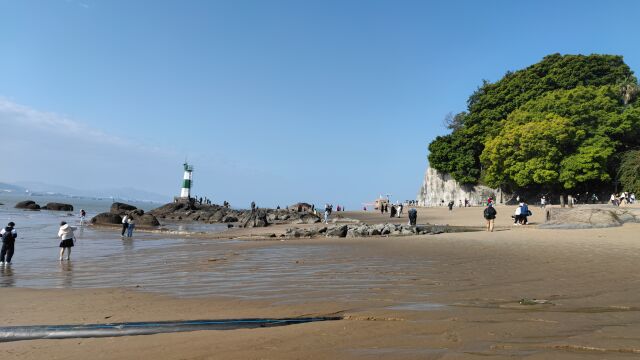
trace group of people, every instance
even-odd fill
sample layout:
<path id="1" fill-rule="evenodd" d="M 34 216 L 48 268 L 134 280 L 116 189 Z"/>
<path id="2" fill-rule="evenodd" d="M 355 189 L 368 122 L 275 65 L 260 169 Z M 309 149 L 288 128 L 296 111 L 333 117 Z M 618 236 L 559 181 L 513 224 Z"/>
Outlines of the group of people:
<path id="1" fill-rule="evenodd" d="M 0 266 L 10 266 L 15 250 L 15 244 L 18 234 L 14 222 L 9 222 L 6 227 L 2 228 L 0 231 L 0 236 L 2 240 L 2 247 L 0 251 Z M 74 232 L 77 228 L 71 226 L 64 221 L 61 221 L 58 232 L 58 236 L 61 240 L 59 244 L 60 250 L 59 257 L 59 261 L 63 261 L 66 253 L 66 260 L 70 260 L 71 253 L 71 249 L 75 244 L 76 239 Z"/>
<path id="2" fill-rule="evenodd" d="M 533 215 L 526 202 L 518 197 L 519 203 L 512 217 L 514 220 L 514 225 L 519 226 L 528 224 L 528 217 Z M 484 210 L 483 215 L 486 221 L 486 230 L 493 233 L 494 227 L 494 223 L 497 215 L 497 211 L 495 207 L 494 201 L 490 196 L 487 201 L 487 205 Z"/>
<path id="3" fill-rule="evenodd" d="M 623 204 L 634 204 L 636 200 L 635 195 L 634 193 L 624 192 L 623 192 L 619 194 L 612 194 L 610 200 L 613 205 L 618 206 L 622 205 Z"/>

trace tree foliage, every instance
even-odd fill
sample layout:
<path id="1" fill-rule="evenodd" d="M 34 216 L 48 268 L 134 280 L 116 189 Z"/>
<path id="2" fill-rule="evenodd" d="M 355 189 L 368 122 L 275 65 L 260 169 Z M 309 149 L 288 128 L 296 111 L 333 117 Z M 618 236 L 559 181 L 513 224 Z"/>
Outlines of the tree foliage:
<path id="1" fill-rule="evenodd" d="M 618 174 L 618 178 L 623 191 L 631 192 L 636 194 L 640 193 L 640 150 L 630 150 L 622 153 Z"/>
<path id="2" fill-rule="evenodd" d="M 429 163 L 437 170 L 449 173 L 461 183 L 476 183 L 481 181 L 493 186 L 514 189 L 536 186 L 551 189 L 574 189 L 612 180 L 611 170 L 616 160 L 615 153 L 637 145 L 640 132 L 640 115 L 637 98 L 637 80 L 620 56 L 602 55 L 564 55 L 554 54 L 525 69 L 508 73 L 496 83 L 485 82 L 467 99 L 468 111 L 452 119 L 451 134 L 437 137 L 429 146 Z"/>

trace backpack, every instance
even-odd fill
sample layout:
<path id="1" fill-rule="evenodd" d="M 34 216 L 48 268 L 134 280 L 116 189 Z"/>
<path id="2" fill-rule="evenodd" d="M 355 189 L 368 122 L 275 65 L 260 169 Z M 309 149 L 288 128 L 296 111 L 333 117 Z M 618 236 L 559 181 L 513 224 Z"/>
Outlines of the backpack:
<path id="1" fill-rule="evenodd" d="M 8 227 L 4 229 L 5 231 L 3 235 L 2 236 L 2 242 L 10 242 L 14 240 L 14 237 L 12 232 L 13 230 L 14 229 Z"/>
<path id="2" fill-rule="evenodd" d="M 484 218 L 488 220 L 493 219 L 494 219 L 497 212 L 496 211 L 493 207 L 488 207 L 484 209 Z"/>

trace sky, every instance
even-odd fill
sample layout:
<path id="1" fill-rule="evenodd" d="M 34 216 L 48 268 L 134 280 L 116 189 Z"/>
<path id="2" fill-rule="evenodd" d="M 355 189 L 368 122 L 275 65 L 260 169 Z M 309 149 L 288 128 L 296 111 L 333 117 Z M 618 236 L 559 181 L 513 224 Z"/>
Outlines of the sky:
<path id="1" fill-rule="evenodd" d="M 86 189 L 133 187 L 166 195 L 168 200 L 179 193 L 184 159 L 194 164 L 194 193 L 220 203 L 226 200 L 236 207 L 247 207 L 252 200 L 260 206 L 284 206 L 300 201 L 358 208 L 382 194 L 392 194 L 391 200 L 415 199 L 427 165 L 428 145 L 436 136 L 448 133 L 442 122 L 447 113 L 465 111 L 467 97 L 485 80 L 496 81 L 507 72 L 527 67 L 551 53 L 574 54 L 604 53 L 622 55 L 633 71 L 640 71 L 640 51 L 636 39 L 640 1 L 545 1 L 271 0 L 186 1 L 74 0 L 0 0 L 0 164 L 0 182 L 37 181 Z"/>

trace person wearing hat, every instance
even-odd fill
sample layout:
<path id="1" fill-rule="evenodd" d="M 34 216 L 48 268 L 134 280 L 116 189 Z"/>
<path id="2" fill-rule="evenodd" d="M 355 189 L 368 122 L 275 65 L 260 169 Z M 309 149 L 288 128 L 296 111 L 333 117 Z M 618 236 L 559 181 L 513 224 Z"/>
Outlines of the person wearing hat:
<path id="1" fill-rule="evenodd" d="M 493 232 L 494 226 L 494 221 L 496 217 L 497 213 L 493 205 L 493 202 L 489 202 L 483 213 L 485 220 L 486 218 L 487 226 L 487 231 L 492 232 Z"/>
<path id="2" fill-rule="evenodd" d="M 7 226 L 0 231 L 0 236 L 2 240 L 2 247 L 0 251 L 0 265 L 10 265 L 14 253 L 14 249 L 15 239 L 18 237 L 17 232 L 14 228 L 16 223 L 10 221 Z"/>
<path id="3" fill-rule="evenodd" d="M 74 240 L 75 238 L 74 233 L 75 227 L 71 227 L 65 221 L 61 221 L 58 236 L 62 239 L 59 245 L 60 249 L 60 255 L 59 260 L 61 261 L 63 260 L 65 249 L 67 252 L 67 260 L 70 260 L 71 249 L 74 245 Z"/>

